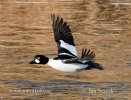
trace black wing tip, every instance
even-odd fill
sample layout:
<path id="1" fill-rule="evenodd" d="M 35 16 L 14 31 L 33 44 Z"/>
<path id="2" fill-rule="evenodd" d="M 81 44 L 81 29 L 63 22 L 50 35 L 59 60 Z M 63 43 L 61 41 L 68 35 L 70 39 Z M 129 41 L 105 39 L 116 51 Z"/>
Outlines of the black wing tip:
<path id="1" fill-rule="evenodd" d="M 51 15 L 51 18 L 54 18 L 56 16 L 53 12 Z"/>
<path id="2" fill-rule="evenodd" d="M 57 15 L 53 13 L 51 15 L 51 20 L 54 21 L 58 20 L 59 22 L 59 19 L 63 19 L 64 18 L 60 18 L 59 15 Z"/>
<path id="3" fill-rule="evenodd" d="M 52 13 L 51 12 L 51 17 L 53 17 L 58 16 L 56 14 Z"/>
<path id="4" fill-rule="evenodd" d="M 63 18 L 62 18 L 55 14 L 51 14 L 52 25 L 54 33 L 55 39 L 55 41 L 59 43 L 59 40 L 63 40 L 65 42 L 74 46 L 75 46 L 74 40 L 72 34 L 71 35 L 71 30 L 68 24 L 66 24 L 68 23 L 64 21 Z"/>
<path id="5" fill-rule="evenodd" d="M 82 48 L 82 53 L 81 58 L 85 58 L 85 57 L 89 59 L 87 60 L 93 61 L 95 57 L 95 53 L 89 49 L 88 51 L 86 48 Z"/>
<path id="6" fill-rule="evenodd" d="M 58 17 L 60 16 L 53 13 L 51 15 L 51 19 L 54 24 L 59 24 L 59 26 L 61 26 L 62 28 L 62 26 L 69 29 L 69 25 L 67 25 L 67 22 L 64 22 L 62 17 Z M 56 23 L 57 22 L 59 23 Z"/>

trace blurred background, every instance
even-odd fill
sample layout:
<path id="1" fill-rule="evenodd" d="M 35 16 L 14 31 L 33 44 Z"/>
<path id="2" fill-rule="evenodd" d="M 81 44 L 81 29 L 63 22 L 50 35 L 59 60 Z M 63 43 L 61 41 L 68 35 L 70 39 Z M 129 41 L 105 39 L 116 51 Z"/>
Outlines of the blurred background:
<path id="1" fill-rule="evenodd" d="M 130 100 L 131 96 L 131 30 L 131 0 L 0 0 L 0 100 L 71 100 L 75 99 L 76 100 Z M 57 52 L 56 44 L 54 40 L 53 33 L 51 25 L 51 20 L 50 16 L 52 13 L 58 15 L 64 19 L 70 26 L 75 41 L 76 47 L 78 51 L 78 55 L 81 56 L 81 52 L 82 48 L 90 49 L 95 52 L 96 56 L 96 62 L 101 64 L 105 68 L 102 71 L 98 70 L 89 70 L 76 73 L 68 73 L 57 71 L 46 65 L 30 65 L 29 63 L 33 57 L 37 54 L 42 54 L 50 57 L 51 58 L 56 56 Z M 9 90 L 22 90 L 24 89 L 35 89 L 50 90 L 49 93 L 36 93 L 15 92 Z M 104 92 L 90 93 L 90 89 L 94 90 L 101 89 L 112 89 L 114 92 Z"/>

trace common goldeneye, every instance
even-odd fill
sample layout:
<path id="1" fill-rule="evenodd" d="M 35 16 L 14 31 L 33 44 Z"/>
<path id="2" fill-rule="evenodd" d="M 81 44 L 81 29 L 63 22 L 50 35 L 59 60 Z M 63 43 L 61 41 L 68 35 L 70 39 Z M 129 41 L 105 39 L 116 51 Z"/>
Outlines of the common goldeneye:
<path id="1" fill-rule="evenodd" d="M 94 68 L 101 70 L 104 68 L 100 65 L 94 62 L 95 55 L 94 52 L 91 51 L 86 49 L 82 49 L 82 53 L 81 57 L 78 57 L 73 37 L 70 29 L 68 24 L 67 26 L 67 22 L 64 22 L 62 17 L 61 19 L 60 17 L 53 14 L 51 16 L 53 30 L 54 32 L 54 38 L 57 44 L 58 52 L 58 53 L 57 57 L 50 59 L 47 57 L 43 55 L 36 55 L 32 61 L 31 60 L 30 64 L 47 64 L 53 68 L 60 71 L 69 72 L 73 72 L 77 71 L 86 70 Z"/>

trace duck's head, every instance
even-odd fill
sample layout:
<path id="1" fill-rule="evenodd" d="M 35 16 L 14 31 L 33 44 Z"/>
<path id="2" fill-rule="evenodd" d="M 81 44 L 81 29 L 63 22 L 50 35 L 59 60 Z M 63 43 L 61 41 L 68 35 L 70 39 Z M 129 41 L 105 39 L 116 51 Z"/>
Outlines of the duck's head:
<path id="1" fill-rule="evenodd" d="M 30 64 L 47 64 L 49 60 L 49 58 L 43 55 L 36 55 L 32 61 L 31 60 Z"/>

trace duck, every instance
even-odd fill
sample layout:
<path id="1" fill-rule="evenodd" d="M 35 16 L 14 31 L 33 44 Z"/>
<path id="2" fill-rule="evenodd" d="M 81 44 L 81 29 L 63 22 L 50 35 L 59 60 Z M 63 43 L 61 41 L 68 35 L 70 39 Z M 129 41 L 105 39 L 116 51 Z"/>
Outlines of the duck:
<path id="1" fill-rule="evenodd" d="M 68 24 L 63 19 L 58 16 L 54 14 L 51 14 L 52 30 L 53 28 L 54 38 L 57 45 L 58 53 L 56 57 L 52 58 L 50 58 L 44 55 L 39 54 L 34 57 L 30 64 L 46 64 L 55 69 L 59 71 L 68 72 L 76 72 L 84 70 L 96 69 L 103 70 L 103 68 L 100 64 L 96 63 L 94 57 L 95 59 L 95 53 L 89 49 L 88 51 L 86 48 L 82 48 L 82 52 L 81 57 L 78 57 L 77 55 L 77 51 L 75 45 L 73 36 L 70 28 Z"/>

